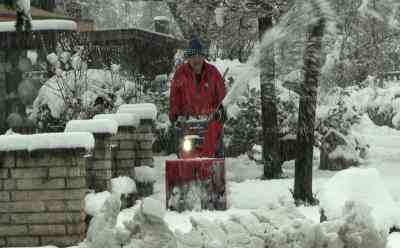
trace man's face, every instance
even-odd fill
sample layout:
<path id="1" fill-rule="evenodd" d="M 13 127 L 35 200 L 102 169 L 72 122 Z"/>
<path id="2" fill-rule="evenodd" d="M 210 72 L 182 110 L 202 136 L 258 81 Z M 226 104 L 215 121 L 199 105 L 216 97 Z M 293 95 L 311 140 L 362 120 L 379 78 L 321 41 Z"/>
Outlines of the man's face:
<path id="1" fill-rule="evenodd" d="M 196 74 L 201 74 L 201 73 L 203 66 L 205 58 L 204 56 L 200 55 L 196 55 L 189 58 L 188 57 L 188 62 L 193 69 Z"/>

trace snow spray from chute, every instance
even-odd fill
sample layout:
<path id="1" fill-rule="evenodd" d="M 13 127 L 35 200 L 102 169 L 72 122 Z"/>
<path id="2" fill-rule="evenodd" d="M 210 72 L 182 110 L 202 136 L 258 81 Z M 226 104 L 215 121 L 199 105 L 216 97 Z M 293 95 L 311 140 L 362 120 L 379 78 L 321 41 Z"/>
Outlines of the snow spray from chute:
<path id="1" fill-rule="evenodd" d="M 328 31 L 333 33 L 335 30 L 334 22 L 333 20 L 335 15 L 329 4 L 326 0 L 310 0 L 306 1 L 297 1 L 289 11 L 281 17 L 279 22 L 271 29 L 264 34 L 261 44 L 253 50 L 252 55 L 249 60 L 241 69 L 242 73 L 237 73 L 240 75 L 236 80 L 232 87 L 223 101 L 222 104 L 225 109 L 229 109 L 245 91 L 249 82 L 249 78 L 253 78 L 259 76 L 259 70 L 256 70 L 263 66 L 260 62 L 266 54 L 264 51 L 280 41 L 287 40 L 302 32 L 306 32 L 308 27 L 317 23 L 320 18 L 325 18 Z"/>

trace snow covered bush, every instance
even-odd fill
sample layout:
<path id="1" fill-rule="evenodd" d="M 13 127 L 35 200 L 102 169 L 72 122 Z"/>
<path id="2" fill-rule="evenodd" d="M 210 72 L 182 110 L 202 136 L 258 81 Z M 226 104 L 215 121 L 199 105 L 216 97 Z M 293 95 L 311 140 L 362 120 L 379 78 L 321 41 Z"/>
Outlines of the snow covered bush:
<path id="1" fill-rule="evenodd" d="M 372 168 L 365 169 L 361 168 L 351 168 L 337 173 L 327 182 L 318 197 L 320 201 L 320 206 L 324 209 L 329 220 L 341 218 L 347 214 L 342 212 L 343 208 L 348 213 L 352 213 L 352 208 L 356 208 L 361 204 L 365 205 L 370 209 L 368 213 L 372 219 L 377 229 L 387 234 L 389 233 L 390 228 L 400 226 L 400 209 L 392 197 L 385 185 L 378 171 Z M 355 206 L 348 206 L 348 201 L 352 201 L 356 202 Z M 359 213 L 364 215 L 367 213 Z M 356 212 L 361 212 L 357 210 Z"/>
<path id="2" fill-rule="evenodd" d="M 372 100 L 368 106 L 367 112 L 369 116 L 374 123 L 379 126 L 388 126 L 393 128 L 400 129 L 400 87 L 394 86 L 395 87 L 390 87 L 386 89 L 376 89 L 376 97 Z"/>
<path id="3" fill-rule="evenodd" d="M 319 111 L 320 115 L 317 115 L 317 126 L 316 128 L 319 134 L 324 135 L 330 130 L 328 129 L 333 129 L 339 132 L 344 135 L 348 135 L 351 127 L 356 124 L 360 123 L 362 112 L 354 105 L 347 104 L 349 100 L 350 94 L 349 89 L 344 89 L 337 87 L 332 90 L 331 93 L 334 94 L 337 99 L 333 105 L 322 108 L 322 111 Z"/>
<path id="4" fill-rule="evenodd" d="M 379 248 L 386 247 L 388 233 L 383 230 L 377 228 L 375 224 L 374 220 L 371 215 L 371 208 L 366 205 L 352 201 L 347 201 L 343 209 L 344 222 L 340 229 L 338 233 L 340 238 L 346 247 L 363 248 L 367 247 L 370 248 Z"/>
<path id="5" fill-rule="evenodd" d="M 262 131 L 261 126 L 261 100 L 259 95 L 259 91 L 253 89 L 249 89 L 246 95 L 242 97 L 237 104 L 238 108 L 238 113 L 235 118 L 231 118 L 226 122 L 224 135 L 226 150 L 226 156 L 233 156 L 235 157 L 248 151 L 256 144 L 260 144 L 261 140 L 261 135 L 260 135 Z"/>
<path id="6" fill-rule="evenodd" d="M 117 107 L 124 103 L 130 103 L 137 100 L 137 96 L 141 95 L 141 91 L 135 81 L 131 81 L 119 71 L 119 66 L 115 65 L 108 69 L 88 69 L 85 60 L 84 50 L 80 48 L 74 54 L 64 51 L 58 51 L 57 54 L 52 53 L 47 56 L 47 60 L 51 67 L 54 75 L 40 88 L 38 95 L 33 104 L 33 109 L 30 118 L 36 122 L 40 131 L 54 131 L 52 127 L 56 127 L 55 129 L 63 130 L 63 126 L 70 120 L 77 119 L 91 119 L 95 114 L 115 112 Z"/>

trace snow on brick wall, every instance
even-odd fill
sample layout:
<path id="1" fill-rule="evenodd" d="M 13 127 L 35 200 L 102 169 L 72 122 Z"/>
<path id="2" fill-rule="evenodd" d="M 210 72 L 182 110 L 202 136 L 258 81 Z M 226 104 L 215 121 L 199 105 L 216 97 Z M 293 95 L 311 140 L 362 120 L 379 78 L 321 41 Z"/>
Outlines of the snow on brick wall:
<path id="1" fill-rule="evenodd" d="M 97 133 L 101 133 L 116 134 L 118 130 L 118 125 L 117 121 L 109 119 L 98 119 L 96 120 L 73 120 L 68 122 L 65 129 L 65 132 L 82 132 Z"/>
<path id="2" fill-rule="evenodd" d="M 150 119 L 155 120 L 157 116 L 157 109 L 155 105 L 153 104 L 147 103 L 143 103 L 141 104 L 125 104 L 120 106 L 118 112 L 119 113 L 127 113 L 134 114 L 140 119 Z"/>
<path id="3" fill-rule="evenodd" d="M 0 135 L 0 151 L 11 151 L 26 150 L 31 151 L 43 149 L 64 149 L 83 148 L 87 150 L 90 150 L 94 148 L 94 138 L 92 134 L 85 132 L 72 132 L 68 133 L 48 133 L 29 135 Z"/>
<path id="4" fill-rule="evenodd" d="M 137 116 L 133 114 L 123 113 L 119 113 L 115 114 L 99 114 L 94 116 L 93 119 L 104 119 L 115 120 L 118 124 L 118 126 L 138 126 L 140 122 L 140 120 Z"/>

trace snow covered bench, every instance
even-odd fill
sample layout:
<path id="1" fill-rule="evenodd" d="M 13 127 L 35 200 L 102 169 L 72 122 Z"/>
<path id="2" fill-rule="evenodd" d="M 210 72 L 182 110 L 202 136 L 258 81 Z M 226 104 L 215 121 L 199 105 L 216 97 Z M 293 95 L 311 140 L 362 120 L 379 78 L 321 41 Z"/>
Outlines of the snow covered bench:
<path id="1" fill-rule="evenodd" d="M 86 152 L 94 148 L 94 137 L 89 133 L 53 133 L 51 134 L 23 135 L 8 135 L 0 136 L 0 247 L 55 245 L 62 247 L 73 245 L 83 240 L 86 231 L 84 205 L 84 199 L 87 192 L 86 175 Z"/>
<path id="2" fill-rule="evenodd" d="M 98 192 L 109 190 L 110 192 L 112 173 L 112 148 L 113 144 L 112 137 L 118 133 L 118 125 L 117 121 L 110 119 L 96 119 L 94 120 L 74 120 L 67 123 L 65 130 L 65 132 L 88 132 L 93 134 L 95 140 L 95 144 L 92 155 L 88 161 L 87 168 L 87 179 L 88 187 Z"/>

